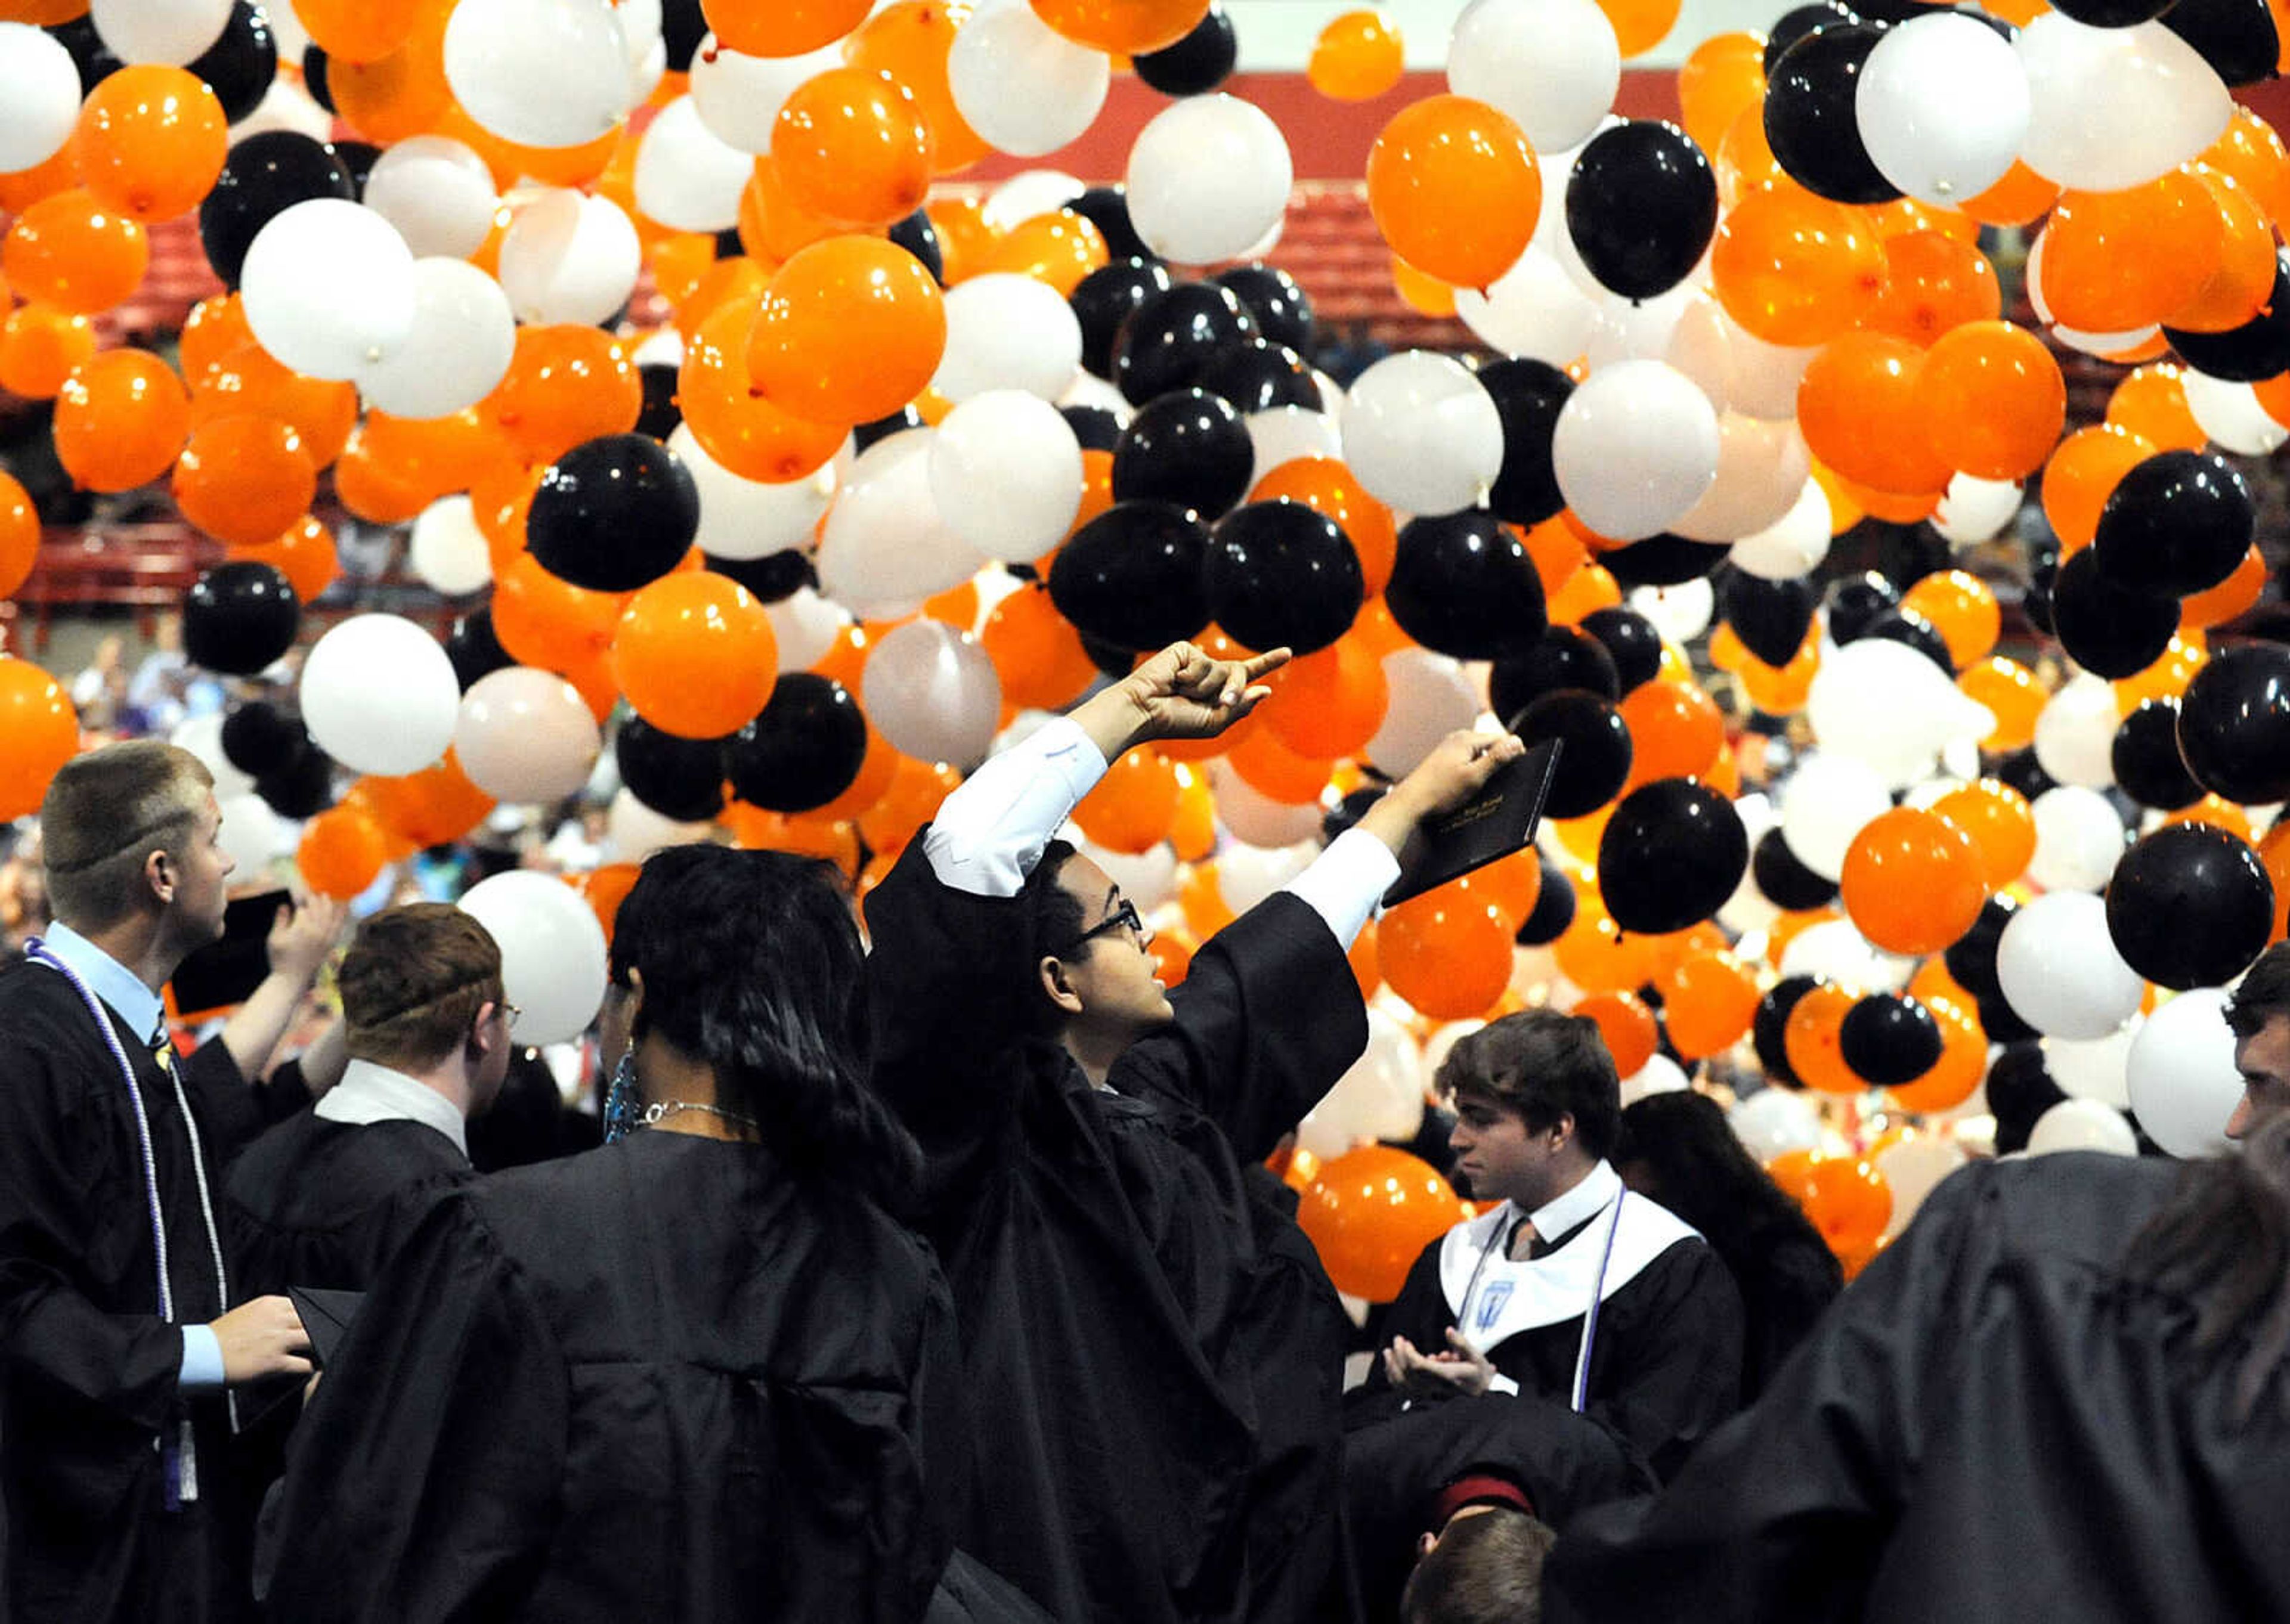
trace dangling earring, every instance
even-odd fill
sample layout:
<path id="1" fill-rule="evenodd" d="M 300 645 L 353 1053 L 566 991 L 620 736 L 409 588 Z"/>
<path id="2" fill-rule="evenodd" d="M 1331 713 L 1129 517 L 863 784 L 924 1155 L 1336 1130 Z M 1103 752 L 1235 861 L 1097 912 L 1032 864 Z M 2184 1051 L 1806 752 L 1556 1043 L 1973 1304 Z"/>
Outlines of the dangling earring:
<path id="1" fill-rule="evenodd" d="M 604 1136 L 605 1144 L 614 1143 L 640 1124 L 642 1110 L 632 1045 L 622 1053 L 613 1075 L 604 1110 Z"/>

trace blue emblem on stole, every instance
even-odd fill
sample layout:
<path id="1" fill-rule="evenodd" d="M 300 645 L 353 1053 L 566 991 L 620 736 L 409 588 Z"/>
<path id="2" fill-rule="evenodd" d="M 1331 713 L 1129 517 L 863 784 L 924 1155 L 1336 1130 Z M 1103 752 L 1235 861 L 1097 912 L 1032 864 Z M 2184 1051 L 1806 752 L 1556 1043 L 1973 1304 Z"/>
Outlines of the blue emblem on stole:
<path id="1" fill-rule="evenodd" d="M 1476 1319 L 1475 1330 L 1484 1332 L 1489 1329 L 1500 1316 L 1513 1292 L 1514 1283 L 1507 1278 L 1492 1283 L 1481 1301 Z"/>

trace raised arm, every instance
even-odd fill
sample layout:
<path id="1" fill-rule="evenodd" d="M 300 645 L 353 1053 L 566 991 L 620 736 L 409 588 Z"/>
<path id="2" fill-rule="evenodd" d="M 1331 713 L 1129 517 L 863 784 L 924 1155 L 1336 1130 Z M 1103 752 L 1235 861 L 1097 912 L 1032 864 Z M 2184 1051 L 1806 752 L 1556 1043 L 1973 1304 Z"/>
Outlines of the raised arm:
<path id="1" fill-rule="evenodd" d="M 308 897 L 281 908 L 266 941 L 269 973 L 226 1023 L 220 1036 L 243 1076 L 251 1080 L 262 1074 L 284 1034 L 304 994 L 308 992 L 340 936 L 348 915 L 344 903 L 329 898 Z"/>

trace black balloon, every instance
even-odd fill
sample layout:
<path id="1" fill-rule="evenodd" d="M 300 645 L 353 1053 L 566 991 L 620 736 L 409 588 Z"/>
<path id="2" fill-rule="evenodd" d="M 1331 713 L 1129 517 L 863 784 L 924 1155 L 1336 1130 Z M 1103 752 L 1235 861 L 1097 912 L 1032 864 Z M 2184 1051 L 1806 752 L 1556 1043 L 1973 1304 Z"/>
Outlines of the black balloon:
<path id="1" fill-rule="evenodd" d="M 1311 303 L 1296 280 L 1285 270 L 1259 263 L 1226 269 L 1211 277 L 1213 284 L 1235 293 L 1264 337 L 1308 356 L 1313 354 L 1317 326 Z"/>
<path id="2" fill-rule="evenodd" d="M 348 177 L 357 196 L 362 199 L 367 180 L 381 152 L 380 147 L 351 139 L 332 143 L 332 150 Z"/>
<path id="3" fill-rule="evenodd" d="M 2052 610 L 2053 591 L 2056 582 L 2059 561 L 2056 553 L 2046 557 L 2031 558 L 2029 585 L 2022 600 L 2022 609 L 2032 627 L 2046 636 L 2055 635 Z"/>
<path id="4" fill-rule="evenodd" d="M 1553 470 L 1551 449 L 1557 418 L 1575 386 L 1564 372 L 1537 359 L 1519 358 L 1500 361 L 1480 368 L 1477 378 L 1496 404 L 1503 437 L 1502 462 L 1489 493 L 1488 505 L 1499 518 L 1512 524 L 1533 524 L 1557 515 L 1565 505 Z"/>
<path id="5" fill-rule="evenodd" d="M 2026 748 L 2005 756 L 1997 764 L 1992 775 L 2030 802 L 2058 784 L 2042 766 L 2032 748 Z"/>
<path id="6" fill-rule="evenodd" d="M 1762 116 L 1767 141 L 1782 170 L 1808 190 L 1833 201 L 1856 204 L 1885 203 L 1902 196 L 1877 168 L 1860 137 L 1855 110 L 1858 74 L 1886 30 L 1878 24 L 1859 22 L 1819 28 L 1791 44 L 1771 72 Z"/>
<path id="7" fill-rule="evenodd" d="M 2218 453 L 2173 449 L 2146 459 L 2126 472 L 2103 504 L 2091 550 L 2100 570 L 2117 585 L 2154 596 L 2186 596 L 2225 582 L 2244 561 L 2254 534 L 2256 517 L 2251 493 L 2241 475 Z"/>
<path id="8" fill-rule="evenodd" d="M 792 815 L 824 806 L 852 787 L 863 764 L 869 743 L 868 724 L 856 700 L 838 681 L 812 673 L 782 674 L 762 713 L 723 744 L 722 759 L 734 794 L 743 802 L 771 811 Z"/>
<path id="9" fill-rule="evenodd" d="M 1613 660 L 1618 675 L 1621 695 L 1625 696 L 1660 673 L 1663 644 L 1659 632 L 1646 618 L 1629 609 L 1614 606 L 1594 611 L 1580 619 L 1581 628 L 1601 641 Z"/>
<path id="10" fill-rule="evenodd" d="M 2004 1001 L 1996 965 L 1998 949 L 2003 932 L 2017 911 L 2018 902 L 2006 892 L 1990 896 L 1968 932 L 1944 950 L 1944 964 L 1950 977 L 1984 1007 Z"/>
<path id="11" fill-rule="evenodd" d="M 1918 612 L 1904 608 L 1892 609 L 1874 619 L 1862 635 L 1865 638 L 1895 641 L 1925 655 L 1941 670 L 1953 677 L 1956 669 L 1945 640 L 1933 624 Z"/>
<path id="12" fill-rule="evenodd" d="M 632 592 L 673 571 L 689 550 L 699 524 L 699 498 L 691 475 L 674 454 L 645 435 L 624 434 L 594 438 L 572 448 L 546 470 L 530 505 L 526 529 L 530 550 L 543 568 L 565 581 L 590 591 Z"/>
<path id="13" fill-rule="evenodd" d="M 1872 571 L 1833 581 L 1825 595 L 1826 628 L 1830 636 L 1840 645 L 1864 636 L 1876 620 L 1899 605 L 1902 593 L 1887 578 Z"/>
<path id="14" fill-rule="evenodd" d="M 1938 1023 L 1926 1005 L 1917 999 L 1889 994 L 1873 994 L 1860 998 L 1847 1010 L 1839 1032 L 1840 1055 L 1848 1068 L 1869 1084 L 1881 1087 L 1899 1086 L 1923 1076 L 1940 1060 L 1943 1044 Z"/>
<path id="15" fill-rule="evenodd" d="M 2265 0 L 2174 0 L 2159 17 L 2162 26 L 2189 44 L 2230 88 L 2252 84 L 2274 76 L 2281 46 L 2278 28 Z"/>
<path id="16" fill-rule="evenodd" d="M 1817 606 L 1817 596 L 1812 585 L 1803 578 L 1772 581 L 1738 570 L 1726 571 L 1717 582 L 1717 612 L 1749 652 L 1769 667 L 1784 668 L 1799 652 Z"/>
<path id="17" fill-rule="evenodd" d="M 517 663 L 501 645 L 493 627 L 490 606 L 478 608 L 454 620 L 443 645 L 453 668 L 458 685 L 464 692 L 483 676 Z"/>
<path id="18" fill-rule="evenodd" d="M 1131 258 L 1151 260 L 1157 258 L 1136 233 L 1126 205 L 1125 188 L 1119 185 L 1093 187 L 1064 205 L 1091 220 L 1106 242 L 1110 259 L 1116 262 Z"/>
<path id="19" fill-rule="evenodd" d="M 105 44 L 96 30 L 92 17 L 84 13 L 70 21 L 48 27 L 44 30 L 63 44 L 72 58 L 80 83 L 83 99 L 94 86 L 125 65 Z"/>
<path id="20" fill-rule="evenodd" d="M 1507 721 L 1509 728 L 1529 746 L 1557 739 L 1561 745 L 1544 807 L 1545 815 L 1561 819 L 1584 816 L 1612 801 L 1627 781 L 1635 750 L 1628 728 L 1611 700 L 1585 690 L 1565 689 L 1543 694 Z"/>
<path id="21" fill-rule="evenodd" d="M 1117 444 L 1122 426 L 1121 418 L 1109 408 L 1075 404 L 1060 408 L 1061 414 L 1073 429 L 1081 449 L 1111 452 Z"/>
<path id="22" fill-rule="evenodd" d="M 2175 698 L 2145 700 L 2118 727 L 2111 746 L 2111 763 L 2117 786 L 2139 805 L 2170 812 L 2198 802 L 2204 792 L 2187 768 L 2178 745 L 2179 702 Z"/>
<path id="23" fill-rule="evenodd" d="M 925 209 L 917 209 L 889 228 L 888 240 L 904 248 L 918 260 L 942 287 L 945 283 L 943 248 L 934 225 Z"/>
<path id="24" fill-rule="evenodd" d="M 1203 579 L 1212 617 L 1222 630 L 1246 648 L 1261 651 L 1285 646 L 1301 656 L 1332 645 L 1349 628 L 1364 600 L 1364 581 L 1357 554 L 1337 524 L 1301 503 L 1285 500 L 1245 504 L 1227 515 L 1212 529 Z"/>
<path id="25" fill-rule="evenodd" d="M 1777 908 L 1788 911 L 1802 911 L 1824 907 L 1837 898 L 1839 889 L 1838 883 L 1817 874 L 1805 866 L 1789 848 L 1780 828 L 1769 828 L 1757 842 L 1751 858 L 1751 875 L 1758 892 Z"/>
<path id="26" fill-rule="evenodd" d="M 2180 606 L 2174 597 L 2140 591 L 2120 585 L 2102 570 L 2094 548 L 2086 548 L 2062 563 L 2054 586 L 2052 608 L 2055 636 L 2070 658 L 2088 671 L 2109 679 L 2121 679 L 2145 669 L 2164 653 L 2179 626 Z"/>
<path id="27" fill-rule="evenodd" d="M 2041 1035 L 2020 1017 L 2000 996 L 1991 1000 L 1975 1001 L 1979 1024 L 1991 1043 L 2010 1044 L 2039 1038 Z"/>
<path id="28" fill-rule="evenodd" d="M 919 412 L 909 404 L 883 418 L 855 426 L 852 431 L 853 455 L 861 454 L 875 444 L 894 435 L 927 427 Z"/>
<path id="29" fill-rule="evenodd" d="M 1788 1020 L 1798 1001 L 1820 984 L 1814 977 L 1799 975 L 1782 979 L 1762 997 L 1753 1020 L 1751 1039 L 1761 1067 L 1769 1081 L 1795 1091 L 1805 1086 L 1788 1059 L 1785 1040 Z"/>
<path id="30" fill-rule="evenodd" d="M 664 363 L 646 363 L 637 368 L 643 391 L 643 403 L 634 431 L 664 442 L 684 420 L 677 403 L 678 367 Z"/>
<path id="31" fill-rule="evenodd" d="M 1748 868 L 1749 852 L 1745 830 L 1731 802 L 1722 793 L 1693 779 L 1668 778 L 1644 784 L 1621 798 L 1601 836 L 1597 867 L 1601 892 L 1613 920 L 1625 931 L 1661 934 L 1683 930 L 1710 916 L 1730 899 Z"/>
<path id="32" fill-rule="evenodd" d="M 1555 941 L 1572 924 L 1577 908 L 1573 879 L 1547 855 L 1541 855 L 1541 887 L 1535 905 L 1516 932 L 1515 940 L 1521 946 L 1541 946 Z"/>
<path id="33" fill-rule="evenodd" d="M 284 765 L 255 780 L 255 792 L 280 816 L 293 820 L 311 818 L 334 804 L 334 762 L 307 738 Z"/>
<path id="34" fill-rule="evenodd" d="M 229 561 L 209 569 L 187 592 L 182 611 L 183 652 L 190 662 L 218 673 L 245 676 L 260 672 L 292 648 L 300 624 L 300 602 L 284 573 L 268 564 Z"/>
<path id="35" fill-rule="evenodd" d="M 2199 822 L 2165 826 L 2142 838 L 2119 861 L 2105 894 L 2109 933 L 2126 964 L 2147 980 L 2177 990 L 2222 985 L 2246 969 L 2265 948 L 2273 924 L 2275 893 L 2268 871 L 2250 845 L 2226 830 Z"/>
<path id="36" fill-rule="evenodd" d="M 2218 333 L 2198 333 L 2165 326 L 2162 332 L 2182 361 L 2211 377 L 2236 382 L 2259 382 L 2290 369 L 2290 268 L 2278 251 L 2276 278 L 2260 314 L 2240 326 Z"/>
<path id="37" fill-rule="evenodd" d="M 1667 120 L 1633 120 L 1605 130 L 1584 145 L 1567 181 L 1565 200 L 1566 230 L 1584 266 L 1602 286 L 1628 300 L 1642 300 L 1663 293 L 1686 278 L 1709 246 L 1718 222 L 1718 194 L 1714 171 L 1697 142 Z"/>
<path id="38" fill-rule="evenodd" d="M 1230 510 L 1245 495 L 1253 469 L 1254 448 L 1245 426 L 1229 402 L 1197 387 L 1162 395 L 1139 409 L 1125 429 L 1113 454 L 1109 484 L 1114 501 L 1145 500 L 1168 502 L 1194 510 L 1205 523 Z"/>
<path id="39" fill-rule="evenodd" d="M 301 66 L 304 90 L 314 102 L 329 113 L 340 116 L 331 91 L 330 76 L 330 58 L 322 47 L 313 44 L 305 48 Z"/>
<path id="40" fill-rule="evenodd" d="M 2027 1037 L 2002 1040 L 2007 1045 L 1990 1066 L 1985 1084 L 1986 1100 L 1998 1124 L 1995 1146 L 1999 1156 L 2025 1148 L 2031 1128 L 2045 1112 L 2068 1097 L 2048 1073 L 2043 1050 L 2031 1033 Z"/>
<path id="41" fill-rule="evenodd" d="M 705 569 L 737 581 L 761 603 L 781 602 L 804 588 L 817 588 L 818 580 L 815 564 L 808 551 L 790 547 L 752 559 L 733 560 L 705 554 Z"/>
<path id="42" fill-rule="evenodd" d="M 1125 322 L 1148 300 L 1169 292 L 1176 284 L 1168 268 L 1159 261 L 1133 258 L 1115 260 L 1085 275 L 1075 287 L 1068 300 L 1082 332 L 1082 364 L 1091 373 L 1111 381 L 1114 375 L 1113 357 L 1117 338 Z"/>
<path id="43" fill-rule="evenodd" d="M 2219 650 L 2191 680 L 2181 700 L 2179 743 L 2185 764 L 2199 784 L 2226 799 L 2247 805 L 2273 804 L 2290 798 L 2290 649 L 2273 644 L 2253 644 Z"/>
<path id="44" fill-rule="evenodd" d="M 1082 526 L 1058 551 L 1048 580 L 1054 607 L 1086 637 L 1132 653 L 1156 650 L 1200 632 L 1210 620 L 1202 568 L 1208 547 L 1207 532 L 1186 508 L 1156 500 L 1119 501 Z"/>
<path id="45" fill-rule="evenodd" d="M 233 706 L 220 728 L 220 746 L 228 763 L 252 780 L 287 768 L 308 741 L 302 727 L 266 702 L 252 701 Z"/>
<path id="46" fill-rule="evenodd" d="M 1324 404 L 1312 369 L 1292 348 L 1261 340 L 1220 352 L 1200 371 L 1197 386 L 1227 400 L 1243 415 L 1285 406 L 1318 411 Z"/>
<path id="47" fill-rule="evenodd" d="M 631 715 L 621 723 L 613 747 L 621 782 L 637 801 L 666 818 L 687 823 L 712 820 L 725 806 L 723 746 L 722 740 L 691 740 L 669 734 Z"/>
<path id="48" fill-rule="evenodd" d="M 278 60 L 276 39 L 266 11 L 252 0 L 236 0 L 220 36 L 202 55 L 188 65 L 188 71 L 206 83 L 215 94 L 229 124 L 237 124 L 259 106 L 275 80 Z"/>
<path id="49" fill-rule="evenodd" d="M 1770 83 L 1787 51 L 1816 29 L 1859 23 L 1861 18 L 1855 11 L 1832 0 L 1820 0 L 1816 3 L 1802 5 L 1785 12 L 1767 28 L 1762 63 Z"/>
<path id="50" fill-rule="evenodd" d="M 212 270 L 228 288 L 236 289 L 246 252 L 261 228 L 294 204 L 323 197 L 355 202 L 357 188 L 350 172 L 332 149 L 300 132 L 266 130 L 235 143 L 212 189 L 198 206 L 200 238 Z"/>
<path id="51" fill-rule="evenodd" d="M 1392 575 L 1385 588 L 1385 603 L 1397 624 L 1424 647 L 1463 660 L 1497 660 L 1525 654 L 1536 647 L 1549 623 L 1541 579 L 1520 539 L 1483 508 L 1442 516 L 1417 518 L 1400 530 Z"/>
<path id="52" fill-rule="evenodd" d="M 1705 578 L 1726 561 L 1730 545 L 1702 543 L 1666 532 L 1602 553 L 1597 561 L 1621 588 L 1670 587 Z"/>
<path id="53" fill-rule="evenodd" d="M 1552 625 L 1526 652 L 1494 662 L 1489 674 L 1490 707 L 1499 717 L 1511 717 L 1543 694 L 1568 688 L 1587 690 L 1610 700 L 1620 697 L 1620 683 L 1613 657 L 1597 638 L 1571 626 Z"/>
<path id="54" fill-rule="evenodd" d="M 1119 326 L 1113 344 L 1110 378 L 1133 404 L 1143 405 L 1164 394 L 1192 386 L 1216 354 L 1261 337 L 1257 324 L 1235 293 L 1213 284 L 1182 284 L 1144 300 Z"/>
<path id="55" fill-rule="evenodd" d="M 1138 53 L 1131 60 L 1138 77 L 1152 89 L 1172 98 L 1200 95 L 1215 90 L 1233 71 L 1237 59 L 1237 38 L 1233 26 L 1216 0 L 1213 0 L 1205 16 L 1181 40 L 1158 51 Z"/>
<path id="56" fill-rule="evenodd" d="M 688 73 L 693 55 L 709 31 L 701 0 L 661 0 L 662 37 L 666 52 L 668 72 Z"/>

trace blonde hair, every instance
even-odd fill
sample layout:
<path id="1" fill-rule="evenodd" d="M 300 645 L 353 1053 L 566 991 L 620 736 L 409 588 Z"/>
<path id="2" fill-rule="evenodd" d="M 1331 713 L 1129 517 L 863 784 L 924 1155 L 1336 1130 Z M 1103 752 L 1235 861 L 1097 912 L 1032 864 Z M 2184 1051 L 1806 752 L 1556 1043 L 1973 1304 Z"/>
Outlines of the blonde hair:
<path id="1" fill-rule="evenodd" d="M 140 740 L 116 744 L 76 757 L 60 769 L 44 797 L 40 816 L 49 898 L 53 916 L 76 929 L 104 929 L 130 916 L 149 894 L 143 873 L 154 852 L 180 854 L 193 838 L 204 796 L 214 781 L 205 764 L 186 749 L 159 741 Z"/>

